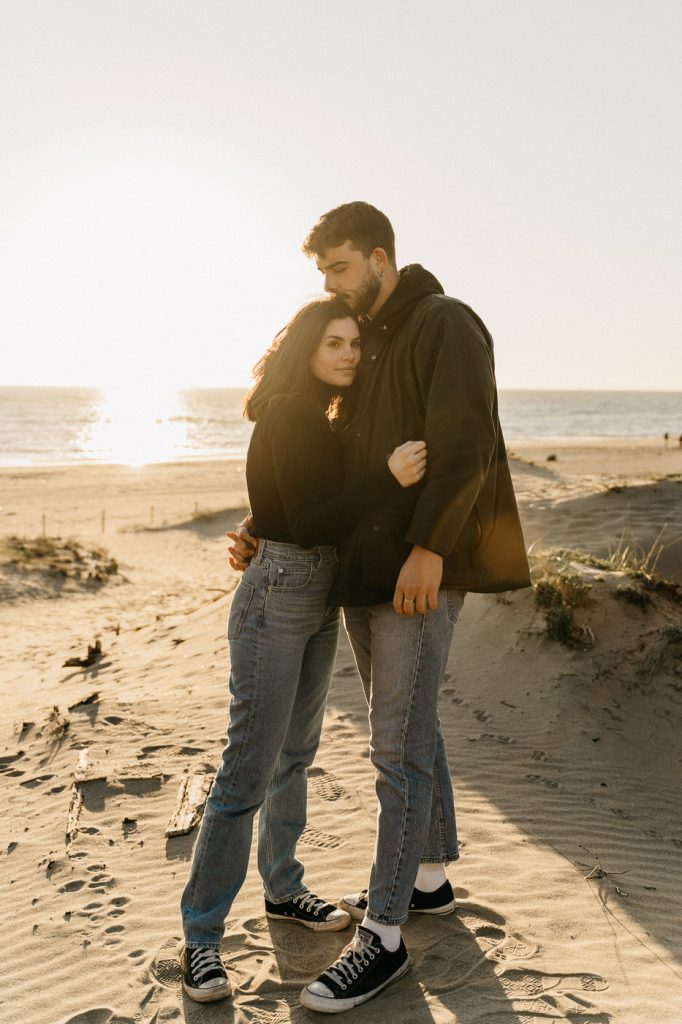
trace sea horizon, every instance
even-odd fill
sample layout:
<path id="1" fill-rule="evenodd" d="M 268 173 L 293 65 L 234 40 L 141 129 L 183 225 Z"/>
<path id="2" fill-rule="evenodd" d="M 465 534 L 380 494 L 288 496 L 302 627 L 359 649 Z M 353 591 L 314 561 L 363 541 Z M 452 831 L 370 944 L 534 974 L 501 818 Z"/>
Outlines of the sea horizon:
<path id="1" fill-rule="evenodd" d="M 242 418 L 243 399 L 248 387 L 197 387 L 155 392 L 78 386 L 44 385 L 1 385 L 0 390 L 0 466 L 13 468 L 87 464 L 139 464 L 245 458 L 252 425 Z M 546 388 L 529 389 L 503 388 L 499 392 L 499 412 L 505 439 L 515 442 L 581 440 L 593 442 L 610 438 L 662 438 L 666 431 L 673 445 L 682 431 L 682 390 L 568 389 Z"/>

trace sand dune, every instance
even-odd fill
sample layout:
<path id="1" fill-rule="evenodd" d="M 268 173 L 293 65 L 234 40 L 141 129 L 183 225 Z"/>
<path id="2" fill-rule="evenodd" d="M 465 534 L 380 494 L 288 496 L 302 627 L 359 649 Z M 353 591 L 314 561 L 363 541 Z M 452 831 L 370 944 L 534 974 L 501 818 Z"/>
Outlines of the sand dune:
<path id="1" fill-rule="evenodd" d="M 157 1024 L 168 1021 L 280 1024 L 314 1019 L 298 1002 L 299 989 L 349 940 L 351 931 L 319 935 L 265 919 L 258 873 L 253 866 L 231 914 L 223 949 L 236 988 L 233 1001 L 202 1008 L 184 998 L 178 982 L 179 899 L 196 833 L 167 840 L 165 833 L 183 777 L 215 771 L 225 732 L 227 652 L 223 633 L 235 576 L 225 566 L 221 533 L 238 515 L 241 479 L 235 464 L 136 471 L 133 488 L 127 470 L 103 469 L 2 474 L 3 533 L 36 533 L 43 507 L 71 521 L 83 544 L 104 543 L 118 562 L 121 580 L 65 590 L 45 575 L 40 594 L 17 593 L 0 603 L 1 651 L 0 763 L 4 826 L 0 855 L 5 931 L 0 1020 L 53 1024 Z M 550 464 L 521 452 L 515 470 L 526 527 L 538 553 L 536 575 L 569 580 L 566 592 L 580 595 L 570 616 L 585 643 L 571 648 L 550 639 L 532 592 L 466 598 L 440 703 L 458 800 L 463 857 L 448 869 L 458 897 L 458 913 L 446 919 L 411 919 L 404 929 L 414 968 L 399 984 L 352 1014 L 353 1020 L 471 1024 L 544 1024 L 552 1020 L 598 1024 L 678 1024 L 682 1018 L 682 830 L 679 813 L 682 695 L 682 616 L 676 591 L 577 559 L 539 554 L 552 544 L 606 554 L 627 515 L 640 538 L 668 522 L 679 535 L 679 479 L 657 481 L 659 458 L 638 450 L 636 475 L 623 455 L 599 476 L 609 451 L 583 457 L 581 473 L 561 470 L 569 454 Z M 319 756 L 310 773 L 310 824 L 301 842 L 310 886 L 333 898 L 364 884 L 371 860 L 375 807 L 364 704 L 347 644 L 339 652 Z M 112 527 L 103 535 L 77 521 L 97 514 L 104 495 Z M 63 667 L 68 657 L 82 656 L 98 636 L 103 656 L 88 667 Z M 667 549 L 669 574 L 680 576 L 679 546 Z M 222 512 L 214 518 L 195 518 L 194 503 Z M 132 517 L 125 532 L 114 531 L 115 515 Z M 154 503 L 157 523 L 145 522 Z"/>

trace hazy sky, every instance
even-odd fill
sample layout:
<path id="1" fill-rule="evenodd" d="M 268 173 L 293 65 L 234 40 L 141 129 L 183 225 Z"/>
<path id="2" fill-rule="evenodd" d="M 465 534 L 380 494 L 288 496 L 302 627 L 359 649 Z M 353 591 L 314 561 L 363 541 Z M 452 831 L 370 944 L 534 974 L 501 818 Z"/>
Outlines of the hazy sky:
<path id="1" fill-rule="evenodd" d="M 419 0 L 344 0 L 280 0 L 0 0 L 0 383 L 207 385 L 246 384 L 252 365 L 296 307 L 321 289 L 319 274 L 300 252 L 302 239 L 320 213 L 342 202 L 363 198 L 385 210 L 396 228 L 399 263 L 421 262 L 438 276 L 447 292 L 473 304 L 495 335 L 499 384 L 504 387 L 682 388 L 680 57 L 682 50 L 682 4 L 677 0 Z"/>

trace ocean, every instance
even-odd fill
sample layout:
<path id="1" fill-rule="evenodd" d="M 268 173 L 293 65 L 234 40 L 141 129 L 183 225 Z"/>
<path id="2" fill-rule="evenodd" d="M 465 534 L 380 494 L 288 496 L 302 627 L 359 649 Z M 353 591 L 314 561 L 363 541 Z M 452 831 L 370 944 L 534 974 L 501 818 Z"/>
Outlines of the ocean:
<path id="1" fill-rule="evenodd" d="M 188 389 L 171 393 L 126 389 L 106 391 L 89 388 L 37 387 L 0 387 L 0 466 L 36 466 L 92 462 L 137 464 L 215 458 L 239 458 L 245 455 L 252 427 L 240 417 L 245 389 Z M 667 431 L 675 444 L 682 430 L 682 391 L 668 392 L 505 390 L 500 392 L 500 416 L 506 440 L 599 439 L 609 437 L 661 437 Z"/>

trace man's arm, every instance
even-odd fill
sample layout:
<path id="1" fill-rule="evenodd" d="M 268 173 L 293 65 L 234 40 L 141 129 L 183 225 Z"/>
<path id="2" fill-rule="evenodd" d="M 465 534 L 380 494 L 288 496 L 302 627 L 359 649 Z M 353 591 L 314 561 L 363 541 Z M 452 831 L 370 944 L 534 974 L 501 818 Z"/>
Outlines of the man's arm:
<path id="1" fill-rule="evenodd" d="M 496 422 L 494 418 L 495 386 L 491 339 L 484 328 L 466 307 L 455 304 L 438 310 L 425 320 L 415 351 L 415 368 L 425 407 L 425 438 L 430 452 L 425 483 L 405 538 L 413 547 L 400 572 L 394 594 L 394 608 L 398 614 L 424 613 L 437 605 L 437 592 L 442 580 L 443 558 L 451 552 L 471 512 L 492 460 L 497 440 Z"/>

